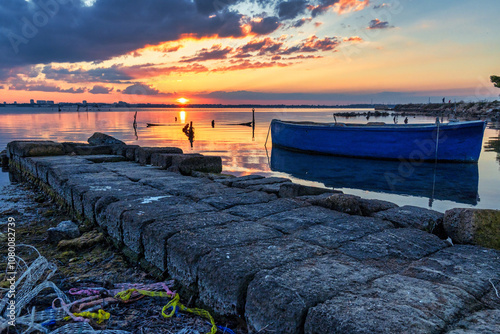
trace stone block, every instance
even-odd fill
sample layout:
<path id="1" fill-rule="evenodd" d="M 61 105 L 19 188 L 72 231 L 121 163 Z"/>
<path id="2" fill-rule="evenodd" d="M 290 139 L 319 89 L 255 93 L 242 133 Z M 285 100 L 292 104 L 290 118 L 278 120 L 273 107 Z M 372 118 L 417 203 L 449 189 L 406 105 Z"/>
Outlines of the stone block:
<path id="1" fill-rule="evenodd" d="M 159 167 L 163 169 L 168 169 L 174 165 L 178 166 L 183 160 L 193 157 L 204 157 L 200 154 L 176 154 L 156 153 L 151 154 L 151 165 Z"/>
<path id="2" fill-rule="evenodd" d="M 407 228 L 405 229 L 390 229 L 374 234 L 370 234 L 365 237 L 347 243 L 339 248 L 339 251 L 364 263 L 372 265 L 388 272 L 396 272 L 403 269 L 412 262 L 434 253 L 447 247 L 447 243 L 436 236 L 417 229 Z"/>
<path id="3" fill-rule="evenodd" d="M 267 226 L 272 227 L 286 234 L 290 234 L 296 231 L 306 228 L 310 226 L 334 221 L 338 219 L 348 217 L 348 215 L 346 214 L 315 206 L 310 206 L 276 214 L 260 219 L 259 222 Z"/>
<path id="4" fill-rule="evenodd" d="M 47 241 L 50 243 L 57 243 L 62 240 L 69 239 L 74 239 L 79 237 L 80 233 L 79 229 L 77 225 L 71 221 L 63 221 L 56 226 L 58 227 L 52 228 L 47 229 Z"/>
<path id="5" fill-rule="evenodd" d="M 239 245 L 259 240 L 274 239 L 282 237 L 282 234 L 273 229 L 254 222 L 234 222 L 226 225 L 210 227 L 191 231 L 183 231 L 175 235 L 167 241 L 167 260 L 169 273 L 174 279 L 178 280 L 185 286 L 190 286 L 197 282 L 198 276 L 198 268 L 201 257 L 221 247 L 226 247 L 234 245 Z"/>
<path id="6" fill-rule="evenodd" d="M 62 144 L 51 141 L 11 141 L 7 146 L 7 150 L 9 157 L 15 156 L 24 157 L 51 156 L 56 156 L 65 154 L 64 148 Z"/>
<path id="7" fill-rule="evenodd" d="M 83 146 L 79 145 L 74 147 L 74 153 L 77 155 L 111 155 L 113 154 L 113 150 L 112 146 L 106 145 L 90 146 L 92 145 Z"/>
<path id="8" fill-rule="evenodd" d="M 199 201 L 203 203 L 209 204 L 218 209 L 221 210 L 227 209 L 237 205 L 242 205 L 262 203 L 266 203 L 271 201 L 277 199 L 277 195 L 254 191 L 250 192 L 243 192 L 238 189 L 227 189 L 227 190 L 215 196 L 210 196 Z"/>
<path id="9" fill-rule="evenodd" d="M 163 153 L 178 154 L 182 154 L 183 152 L 181 149 L 173 147 L 140 147 L 136 149 L 135 154 L 135 161 L 138 162 L 143 165 L 147 164 L 151 164 L 151 155 L 155 153 Z"/>
<path id="10" fill-rule="evenodd" d="M 253 279 L 249 285 L 246 299 L 245 314 L 250 332 L 268 331 L 275 333 L 298 334 L 303 333 L 303 328 L 308 310 L 313 307 L 330 299 L 345 291 L 354 291 L 366 288 L 369 282 L 385 274 L 374 268 L 362 264 L 350 258 L 336 254 L 330 254 L 298 262 L 290 263 L 274 269 L 261 271 Z"/>
<path id="11" fill-rule="evenodd" d="M 453 242 L 461 244 L 472 244 L 500 250 L 500 210 L 467 209 L 454 209 L 446 211 L 443 222 L 445 232 L 452 238 Z"/>
<path id="12" fill-rule="evenodd" d="M 265 177 L 260 175 L 254 174 L 249 174 L 251 175 L 247 175 L 239 177 L 232 177 L 219 180 L 219 182 L 227 186 L 232 186 L 232 183 L 235 182 L 240 182 L 252 180 L 257 180 L 262 179 Z"/>
<path id="13" fill-rule="evenodd" d="M 344 293 L 324 303 L 310 309 L 307 316 L 304 328 L 306 334 L 321 333 L 373 333 L 377 334 L 394 333 L 408 333 L 417 334 L 442 333 L 446 328 L 448 324 L 461 315 L 466 308 L 474 303 L 474 298 L 462 290 L 452 286 L 434 284 L 426 281 L 397 275 L 392 275 L 376 279 L 371 285 L 371 289 Z"/>
<path id="14" fill-rule="evenodd" d="M 467 317 L 461 320 L 456 324 L 454 325 L 452 330 L 445 333 L 448 334 L 485 334 L 500 333 L 500 309 L 488 309 L 486 310 L 478 311 Z"/>
<path id="15" fill-rule="evenodd" d="M 426 280 L 435 283 L 451 285 L 463 289 L 475 297 L 479 300 L 492 289 L 492 284 L 498 285 L 500 282 L 500 252 L 492 249 L 486 249 L 478 246 L 462 245 L 457 245 L 439 251 L 429 256 L 411 264 L 402 274 L 408 276 Z"/>
<path id="16" fill-rule="evenodd" d="M 127 160 L 132 161 L 136 161 L 136 156 L 135 154 L 138 148 L 140 148 L 140 146 L 138 145 L 126 145 L 122 154 L 123 155 L 124 155 Z"/>
<path id="17" fill-rule="evenodd" d="M 191 156 L 187 158 L 174 157 L 172 162 L 174 166 L 178 167 L 181 174 L 186 175 L 190 175 L 194 171 L 208 173 L 222 173 L 222 161 L 221 157 L 211 156 Z"/>
<path id="18" fill-rule="evenodd" d="M 114 163 L 118 162 L 125 161 L 124 157 L 120 155 L 93 155 L 89 156 L 84 156 L 85 159 L 94 163 Z"/>
<path id="19" fill-rule="evenodd" d="M 279 192 L 279 197 L 285 198 L 289 198 L 303 196 L 312 196 L 325 194 L 340 193 L 332 189 L 323 188 L 308 186 L 292 183 L 286 183 L 281 186 Z"/>
<path id="20" fill-rule="evenodd" d="M 381 211 L 385 211 L 390 209 L 394 209 L 400 207 L 396 204 L 391 202 L 381 200 L 373 199 L 365 199 L 361 198 L 359 200 L 358 199 L 361 210 L 363 216 L 372 216 L 376 213 Z"/>
<path id="21" fill-rule="evenodd" d="M 406 228 L 407 227 L 416 228 L 425 231 L 432 232 L 437 225 L 441 224 L 444 216 L 442 213 L 436 211 L 414 206 L 404 206 L 376 213 L 372 216 L 390 221 L 400 227 Z"/>
<path id="22" fill-rule="evenodd" d="M 350 195 L 346 194 L 334 194 L 326 199 L 325 207 L 327 207 L 331 209 L 339 212 L 343 212 L 352 215 L 362 215 L 362 210 L 359 202 L 360 198 L 359 196 Z"/>
<path id="23" fill-rule="evenodd" d="M 221 212 L 211 212 L 209 213 L 204 213 L 184 215 L 173 218 L 158 219 L 153 223 L 147 226 L 142 235 L 142 243 L 144 247 L 144 256 L 147 261 L 156 267 L 162 272 L 167 272 L 167 240 L 176 234 L 182 231 L 187 231 L 214 226 L 224 225 L 231 222 L 240 221 L 242 218 Z"/>
<path id="24" fill-rule="evenodd" d="M 392 224 L 383 220 L 374 218 L 357 216 L 349 216 L 309 227 L 298 231 L 293 234 L 295 238 L 330 249 L 335 249 L 350 241 L 356 240 L 370 234 L 378 233 L 384 230 L 395 228 Z"/>
<path id="25" fill-rule="evenodd" d="M 280 199 L 265 203 L 243 205 L 238 205 L 224 211 L 236 216 L 242 217 L 249 220 L 255 220 L 281 212 L 285 212 L 311 205 L 307 202 L 291 199 Z"/>
<path id="26" fill-rule="evenodd" d="M 238 181 L 233 180 L 231 186 L 233 187 L 242 188 L 246 188 L 256 186 L 268 185 L 277 184 L 289 183 L 292 181 L 291 180 L 287 178 L 275 177 L 265 177 L 267 178 L 262 178 L 250 180 L 236 180 Z"/>
<path id="27" fill-rule="evenodd" d="M 289 238 L 276 239 L 259 241 L 251 244 L 228 247 L 221 247 L 214 249 L 199 261 L 198 270 L 198 281 L 200 301 L 220 315 L 243 315 L 248 285 L 254 276 L 261 270 L 272 269 L 289 263 L 320 256 L 326 253 L 326 249 Z"/>
<path id="28" fill-rule="evenodd" d="M 92 145 L 126 145 L 124 142 L 106 134 L 96 132 L 88 139 L 88 143 Z"/>

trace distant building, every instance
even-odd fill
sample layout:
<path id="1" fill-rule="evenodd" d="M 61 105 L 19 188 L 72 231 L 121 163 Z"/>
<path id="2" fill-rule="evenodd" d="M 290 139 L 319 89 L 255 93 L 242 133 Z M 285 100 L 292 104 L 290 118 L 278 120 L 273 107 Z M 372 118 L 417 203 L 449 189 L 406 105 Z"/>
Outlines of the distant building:
<path id="1" fill-rule="evenodd" d="M 34 99 L 30 99 L 30 103 L 31 105 L 35 104 Z"/>
<path id="2" fill-rule="evenodd" d="M 46 104 L 50 105 L 54 105 L 54 101 L 49 101 L 51 100 L 47 101 L 46 100 Z"/>
<path id="3" fill-rule="evenodd" d="M 36 104 L 43 105 L 47 104 L 47 101 L 45 100 L 37 100 Z"/>
<path id="4" fill-rule="evenodd" d="M 14 105 L 17 105 L 17 101 L 14 101 Z"/>
<path id="5" fill-rule="evenodd" d="M 87 101 L 85 100 L 83 100 L 83 105 L 87 105 Z"/>

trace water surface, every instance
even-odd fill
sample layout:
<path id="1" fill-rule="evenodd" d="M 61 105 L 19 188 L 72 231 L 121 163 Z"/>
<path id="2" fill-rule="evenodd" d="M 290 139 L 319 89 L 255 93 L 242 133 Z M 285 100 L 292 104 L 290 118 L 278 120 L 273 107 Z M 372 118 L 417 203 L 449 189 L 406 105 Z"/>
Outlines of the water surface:
<path id="1" fill-rule="evenodd" d="M 364 197 L 388 200 L 401 205 L 408 204 L 433 208 L 441 212 L 454 207 L 500 208 L 500 167 L 499 130 L 488 128 L 485 133 L 484 148 L 479 163 L 471 165 L 451 164 L 424 164 L 401 174 L 401 162 L 381 162 L 368 160 L 308 155 L 280 150 L 272 150 L 271 140 L 268 136 L 269 124 L 273 118 L 286 120 L 332 122 L 334 113 L 347 111 L 335 109 L 256 109 L 256 128 L 232 124 L 246 123 L 252 120 L 251 109 L 121 109 L 59 112 L 49 108 L 0 108 L 0 148 L 5 147 L 8 142 L 14 140 L 44 140 L 85 142 L 96 131 L 112 135 L 130 144 L 145 146 L 174 146 L 182 148 L 185 152 L 222 156 L 225 173 L 237 175 L 256 174 L 286 177 L 302 184 L 333 188 Z M 434 123 L 435 117 L 409 117 L 409 123 Z M 182 128 L 193 121 L 194 135 L 192 144 Z M 339 122 L 366 122 L 366 118 L 350 118 L 336 117 Z M 369 121 L 393 122 L 393 116 L 376 118 L 372 116 Z M 133 127 L 134 115 L 137 110 L 137 129 Z M 148 123 L 161 124 L 162 126 L 147 127 Z M 6 178 L 0 174 L 0 184 Z M 263 146 L 268 139 L 267 149 Z M 212 129 L 212 119 L 216 125 Z"/>

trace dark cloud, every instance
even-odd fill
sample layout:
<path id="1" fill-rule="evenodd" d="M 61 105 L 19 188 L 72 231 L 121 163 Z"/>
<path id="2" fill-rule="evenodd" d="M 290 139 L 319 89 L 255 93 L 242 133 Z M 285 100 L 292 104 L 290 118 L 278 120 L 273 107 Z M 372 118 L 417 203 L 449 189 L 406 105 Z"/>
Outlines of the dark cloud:
<path id="1" fill-rule="evenodd" d="M 58 80 L 70 83 L 85 82 L 99 82 L 124 83 L 134 78 L 124 72 L 122 65 L 114 65 L 108 68 L 99 68 L 87 70 L 79 69 L 55 68 L 52 66 L 48 65 L 43 68 L 42 73 L 45 74 L 46 79 Z"/>
<path id="2" fill-rule="evenodd" d="M 323 51 L 331 51 L 336 49 L 341 42 L 335 37 L 327 37 L 320 39 L 316 36 L 312 36 L 302 41 L 299 45 L 287 48 L 281 51 L 280 54 L 285 55 L 290 55 L 296 53 L 307 53 Z"/>
<path id="3" fill-rule="evenodd" d="M 385 21 L 381 21 L 378 19 L 373 19 L 375 20 L 371 20 L 367 29 L 384 29 L 391 28 L 393 27 L 389 25 L 389 22 Z"/>
<path id="4" fill-rule="evenodd" d="M 291 0 L 293 1 L 280 2 L 277 6 L 278 15 L 280 19 L 293 19 L 304 12 L 306 8 L 307 2 L 303 0 Z"/>
<path id="5" fill-rule="evenodd" d="M 21 80 L 16 80 L 16 82 L 12 84 L 8 87 L 10 91 L 11 90 L 35 91 L 46 92 L 56 92 L 65 93 L 80 94 L 86 92 L 86 88 L 81 87 L 79 88 L 75 88 L 71 87 L 71 88 L 64 89 L 58 86 L 49 85 L 42 83 L 37 82 L 33 83 L 25 82 Z"/>
<path id="6" fill-rule="evenodd" d="M 292 27 L 297 28 L 299 28 L 303 26 L 304 24 L 312 21 L 312 18 L 303 18 L 296 21 L 292 24 Z"/>
<path id="7" fill-rule="evenodd" d="M 0 68 L 10 68 L 16 66 L 56 62 L 98 61 L 129 53 L 148 45 L 156 45 L 162 42 L 178 40 L 183 36 L 202 37 L 241 37 L 245 35 L 241 23 L 242 15 L 229 9 L 219 12 L 215 18 L 208 17 L 190 0 L 114 0 L 98 1 L 92 6 L 85 6 L 80 0 L 46 0 L 40 1 L 8 0 L 0 2 Z M 270 30 L 270 23 L 256 27 L 254 33 L 265 33 Z M 40 7 L 35 3 L 50 3 L 51 6 Z"/>
<path id="8" fill-rule="evenodd" d="M 89 93 L 94 94 L 107 94 L 111 93 L 114 89 L 98 85 L 95 85 L 90 91 L 89 89 Z"/>
<path id="9" fill-rule="evenodd" d="M 126 88 L 121 92 L 122 94 L 133 95 L 145 95 L 152 96 L 163 95 L 160 91 L 155 88 L 145 84 L 137 83 L 136 84 L 129 86 Z"/>
<path id="10" fill-rule="evenodd" d="M 257 21 L 251 21 L 250 24 L 252 33 L 259 35 L 265 35 L 269 34 L 273 32 L 279 28 L 281 24 L 278 18 L 276 17 L 267 17 Z"/>
<path id="11" fill-rule="evenodd" d="M 243 54 L 250 52 L 254 52 L 259 51 L 259 54 L 262 55 L 270 53 L 277 53 L 281 48 L 285 44 L 282 42 L 276 41 L 268 37 L 263 39 L 254 39 L 250 41 L 246 44 L 237 49 L 238 51 Z"/>
<path id="12" fill-rule="evenodd" d="M 222 48 L 222 45 L 213 45 L 210 49 L 204 48 L 197 52 L 195 56 L 191 57 L 186 57 L 179 62 L 198 62 L 210 60 L 215 60 L 226 59 L 227 57 L 233 50 L 231 47 Z"/>
<path id="13" fill-rule="evenodd" d="M 241 62 L 234 65 L 219 67 L 211 70 L 211 72 L 224 72 L 241 70 L 252 69 L 266 68 L 275 67 L 285 67 L 290 65 L 292 64 L 280 63 L 274 61 L 268 62 L 252 62 L 248 60 L 245 60 Z"/>

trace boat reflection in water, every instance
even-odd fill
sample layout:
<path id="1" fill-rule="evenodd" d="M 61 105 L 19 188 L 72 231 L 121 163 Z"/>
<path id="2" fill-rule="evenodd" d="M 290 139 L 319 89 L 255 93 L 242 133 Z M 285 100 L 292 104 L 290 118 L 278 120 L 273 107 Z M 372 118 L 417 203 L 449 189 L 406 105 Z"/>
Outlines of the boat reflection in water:
<path id="1" fill-rule="evenodd" d="M 286 173 L 300 179 L 323 183 L 326 187 L 359 189 L 367 191 L 400 195 L 407 195 L 428 198 L 431 206 L 433 200 L 446 200 L 465 204 L 476 205 L 479 200 L 478 192 L 479 174 L 477 164 L 469 163 L 464 164 L 458 163 L 427 163 L 413 164 L 406 162 L 363 159 L 309 154 L 289 151 L 284 149 L 273 147 L 271 158 L 271 170 Z"/>

